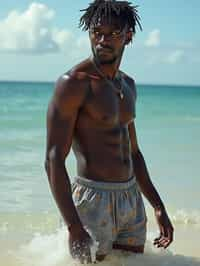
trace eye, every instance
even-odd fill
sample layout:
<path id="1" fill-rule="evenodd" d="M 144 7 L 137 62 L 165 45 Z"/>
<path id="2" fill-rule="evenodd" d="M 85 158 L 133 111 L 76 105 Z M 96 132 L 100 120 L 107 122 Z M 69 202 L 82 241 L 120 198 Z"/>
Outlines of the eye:
<path id="1" fill-rule="evenodd" d="M 94 34 L 97 35 L 101 34 L 100 33 L 98 30 L 94 30 Z"/>
<path id="2" fill-rule="evenodd" d="M 91 33 L 96 36 L 99 36 L 100 35 L 100 31 L 98 30 L 93 29 L 92 31 L 91 29 Z"/>
<path id="3" fill-rule="evenodd" d="M 111 33 L 112 37 L 119 37 L 121 35 L 121 31 L 120 30 L 116 30 Z"/>

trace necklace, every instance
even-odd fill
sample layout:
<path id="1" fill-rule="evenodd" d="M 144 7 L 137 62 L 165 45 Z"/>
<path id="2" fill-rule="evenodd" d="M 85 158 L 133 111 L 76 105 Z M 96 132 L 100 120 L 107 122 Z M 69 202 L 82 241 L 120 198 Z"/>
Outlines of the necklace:
<path id="1" fill-rule="evenodd" d="M 96 70 L 100 75 L 101 76 L 102 76 L 107 83 L 111 85 L 111 86 L 115 91 L 118 95 L 121 100 L 124 98 L 123 87 L 122 89 L 121 82 L 121 74 L 120 76 L 118 72 L 118 77 L 116 79 L 119 83 L 119 89 L 116 88 L 116 84 L 113 83 L 115 82 L 111 80 L 105 76 L 105 75 L 99 68 L 96 64 L 94 60 L 91 59 L 92 62 Z"/>

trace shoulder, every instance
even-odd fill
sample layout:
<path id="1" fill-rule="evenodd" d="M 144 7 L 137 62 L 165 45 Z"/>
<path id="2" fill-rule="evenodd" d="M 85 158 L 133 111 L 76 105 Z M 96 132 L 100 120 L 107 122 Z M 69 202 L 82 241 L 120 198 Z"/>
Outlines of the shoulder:
<path id="1" fill-rule="evenodd" d="M 71 72 L 70 71 L 61 75 L 57 80 L 55 84 L 55 93 L 57 97 L 68 97 L 69 95 L 73 95 L 77 93 L 79 94 L 77 96 L 83 93 L 84 93 L 85 90 L 87 90 L 88 83 L 86 77 L 81 73 L 75 71 Z"/>
<path id="2" fill-rule="evenodd" d="M 55 84 L 55 94 L 59 99 L 60 97 L 65 99 L 69 97 L 69 96 L 73 97 L 73 96 L 78 98 L 82 96 L 86 93 L 89 88 L 90 83 L 90 79 L 88 75 L 88 71 L 87 66 L 88 65 L 87 60 L 84 61 L 76 65 L 72 68 L 60 76 L 57 80 Z"/>
<path id="3" fill-rule="evenodd" d="M 54 95 L 53 98 L 56 106 L 58 107 L 66 104 L 67 103 L 69 105 L 78 103 L 83 100 L 87 93 L 88 87 L 88 85 L 85 79 L 79 77 L 77 74 L 73 73 L 65 73 L 58 78 L 55 85 Z"/>
<path id="4" fill-rule="evenodd" d="M 89 70 L 86 62 L 83 61 L 83 62 L 78 65 L 77 65 L 59 77 L 56 82 L 54 91 L 53 100 L 52 102 L 56 108 L 62 112 L 66 110 L 68 111 L 70 110 L 73 112 L 77 111 L 84 103 L 90 89 L 90 85 L 91 79 Z"/>
<path id="5" fill-rule="evenodd" d="M 95 75 L 92 67 L 91 62 L 89 59 L 87 59 L 83 61 L 76 65 L 65 73 L 60 76 L 56 82 L 55 89 L 55 91 L 58 97 L 68 97 L 69 95 L 73 95 L 77 97 L 81 97 L 81 95 L 84 95 L 89 90 L 91 81 L 93 79 L 98 79 L 99 77 Z"/>

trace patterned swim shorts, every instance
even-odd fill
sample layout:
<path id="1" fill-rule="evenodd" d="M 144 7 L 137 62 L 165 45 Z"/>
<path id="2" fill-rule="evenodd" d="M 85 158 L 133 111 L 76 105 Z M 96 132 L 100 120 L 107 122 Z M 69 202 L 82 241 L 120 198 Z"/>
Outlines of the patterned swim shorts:
<path id="1" fill-rule="evenodd" d="M 111 250 L 114 244 L 130 246 L 139 246 L 144 245 L 146 238 L 146 224 L 147 220 L 142 197 L 134 176 L 126 182 L 102 182 L 90 180 L 82 177 L 75 177 L 72 184 L 73 200 L 83 225 L 91 233 L 93 238 L 98 242 L 98 248 L 97 255 L 107 255 Z"/>

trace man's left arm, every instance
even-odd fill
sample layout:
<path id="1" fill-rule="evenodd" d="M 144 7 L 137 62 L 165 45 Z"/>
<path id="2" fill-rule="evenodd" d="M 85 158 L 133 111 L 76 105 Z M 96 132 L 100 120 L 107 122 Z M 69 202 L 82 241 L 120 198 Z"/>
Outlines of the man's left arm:
<path id="1" fill-rule="evenodd" d="M 160 232 L 160 236 L 154 240 L 154 244 L 158 247 L 162 247 L 167 248 L 173 240 L 173 227 L 167 214 L 164 204 L 161 199 L 157 191 L 150 178 L 146 165 L 144 158 L 138 146 L 135 125 L 133 120 L 129 125 L 128 130 L 129 128 L 129 133 L 131 145 L 132 157 L 133 164 L 137 182 L 141 190 L 141 191 L 150 203 L 154 209 L 155 214 L 156 218 L 159 228 Z"/>

